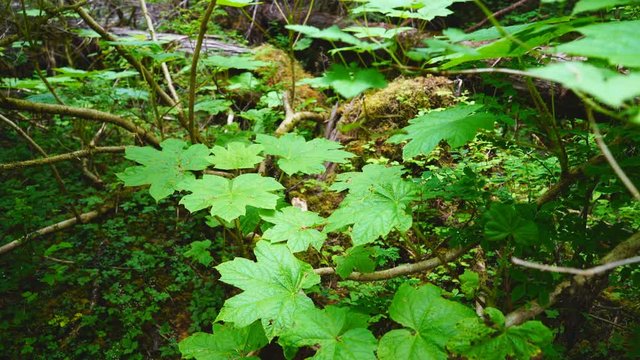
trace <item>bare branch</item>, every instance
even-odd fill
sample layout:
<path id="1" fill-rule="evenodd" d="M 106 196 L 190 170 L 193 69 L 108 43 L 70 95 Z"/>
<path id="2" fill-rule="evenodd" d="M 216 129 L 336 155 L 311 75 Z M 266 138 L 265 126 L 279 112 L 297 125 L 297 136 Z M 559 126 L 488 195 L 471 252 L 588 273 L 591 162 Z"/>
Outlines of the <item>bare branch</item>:
<path id="1" fill-rule="evenodd" d="M 40 229 L 30 233 L 20 238 L 0 246 L 0 255 L 8 252 L 18 247 L 35 238 L 69 228 L 77 224 L 79 218 L 82 224 L 92 220 L 105 213 L 114 207 L 114 205 L 105 205 L 99 209 L 81 214 L 77 217 L 70 218 L 49 226 Z"/>
<path id="2" fill-rule="evenodd" d="M 578 287 L 582 287 L 597 277 L 591 276 L 576 275 L 570 280 L 564 281 L 557 285 L 553 292 L 550 293 L 548 301 L 544 306 L 536 301 L 532 301 L 510 313 L 506 316 L 505 325 L 508 327 L 518 325 L 542 313 L 549 307 L 556 303 L 564 293 Z M 637 232 L 619 244 L 600 261 L 604 265 L 629 258 L 640 252 L 640 232 Z"/>
<path id="3" fill-rule="evenodd" d="M 111 123 L 127 130 L 139 136 L 145 142 L 159 148 L 159 142 L 156 138 L 150 131 L 140 127 L 128 120 L 119 116 L 104 112 L 92 109 L 66 106 L 52 104 L 38 103 L 7 97 L 0 97 L 0 106 L 9 109 L 25 111 L 42 114 L 65 115 L 94 121 Z"/>
<path id="4" fill-rule="evenodd" d="M 368 273 L 353 272 L 345 279 L 359 281 L 371 281 L 386 280 L 406 275 L 408 275 L 433 269 L 443 264 L 440 259 L 436 257 L 415 263 L 403 264 L 389 269 Z M 441 257 L 448 262 L 454 260 L 466 252 L 470 247 L 451 249 Z M 332 275 L 336 273 L 334 268 L 328 267 L 314 269 L 315 273 L 322 276 L 327 275 Z"/>
<path id="5" fill-rule="evenodd" d="M 613 170 L 618 177 L 636 200 L 640 200 L 640 193 L 636 187 L 623 170 L 619 165 L 603 139 L 603 137 L 595 120 L 592 111 L 590 107 L 587 107 L 587 115 L 592 128 L 595 135 L 596 142 L 602 153 Z"/>
<path id="6" fill-rule="evenodd" d="M 126 147 L 124 146 L 107 146 L 105 147 L 98 147 L 80 150 L 68 153 L 42 158 L 4 164 L 0 164 L 0 171 L 4 171 L 33 166 L 46 165 L 69 160 L 77 160 L 81 158 L 88 157 L 94 154 L 101 153 L 120 153 L 125 151 Z"/>
<path id="7" fill-rule="evenodd" d="M 303 112 L 294 112 L 290 102 L 288 93 L 285 91 L 283 95 L 283 103 L 285 111 L 285 119 L 281 123 L 275 132 L 276 135 L 279 136 L 289 132 L 294 128 L 296 124 L 303 120 L 312 120 L 322 122 L 326 119 L 323 115 L 317 113 L 305 111 Z"/>
<path id="8" fill-rule="evenodd" d="M 538 270 L 552 272 L 573 274 L 588 277 L 601 274 L 617 267 L 636 263 L 640 262 L 640 256 L 637 256 L 629 258 L 586 269 L 582 269 L 542 264 L 528 261 L 513 257 L 511 259 L 514 264 L 517 265 Z"/>

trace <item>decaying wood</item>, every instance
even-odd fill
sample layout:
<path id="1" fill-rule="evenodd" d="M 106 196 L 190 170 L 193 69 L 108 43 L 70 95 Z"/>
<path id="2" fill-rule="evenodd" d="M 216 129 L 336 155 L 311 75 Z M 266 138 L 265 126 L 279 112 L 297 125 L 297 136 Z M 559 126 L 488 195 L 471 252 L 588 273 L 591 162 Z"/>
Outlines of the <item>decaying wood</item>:
<path id="1" fill-rule="evenodd" d="M 202 51 L 206 53 L 218 53 L 228 55 L 240 55 L 249 52 L 249 48 L 243 46 L 238 44 L 231 44 L 223 41 L 222 37 L 213 35 L 205 35 L 202 45 Z M 167 43 L 168 47 L 189 54 L 193 54 L 196 44 L 195 40 L 186 35 L 167 33 L 156 33 L 157 40 L 161 43 Z M 148 40 L 152 40 L 150 35 L 144 31 L 122 28 L 110 28 L 111 33 L 123 37 L 134 37 Z"/>

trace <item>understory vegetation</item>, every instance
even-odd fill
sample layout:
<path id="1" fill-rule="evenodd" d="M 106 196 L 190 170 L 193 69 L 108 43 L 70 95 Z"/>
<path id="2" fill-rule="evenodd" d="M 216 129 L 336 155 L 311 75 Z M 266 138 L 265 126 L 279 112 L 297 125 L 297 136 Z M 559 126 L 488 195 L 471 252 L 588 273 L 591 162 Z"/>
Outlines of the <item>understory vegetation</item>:
<path id="1" fill-rule="evenodd" d="M 640 359 L 640 123 L 640 0 L 527 1 L 403 0 L 309 1 L 177 0 L 10 0 L 0 6 L 0 358 L 15 359 L 358 359 Z"/>

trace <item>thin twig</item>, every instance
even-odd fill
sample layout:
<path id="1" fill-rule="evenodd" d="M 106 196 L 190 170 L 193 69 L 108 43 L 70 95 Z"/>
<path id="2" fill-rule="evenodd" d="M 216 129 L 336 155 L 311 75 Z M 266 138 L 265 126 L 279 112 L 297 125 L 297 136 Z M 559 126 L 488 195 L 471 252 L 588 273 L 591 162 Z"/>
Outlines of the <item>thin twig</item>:
<path id="1" fill-rule="evenodd" d="M 41 147 L 20 127 L 15 123 L 1 114 L 0 115 L 0 119 L 16 131 L 21 137 L 25 139 L 30 146 L 43 156 L 48 157 L 48 155 L 45 150 Z M 68 192 L 64 182 L 56 166 L 52 164 L 49 164 L 51 170 L 55 180 L 58 185 L 60 193 L 64 195 L 68 195 Z M 80 215 L 76 208 L 75 203 L 70 203 L 70 209 L 78 221 L 80 221 Z"/>
<path id="2" fill-rule="evenodd" d="M 633 257 L 608 263 L 603 265 L 598 266 L 587 269 L 581 269 L 568 267 L 564 267 L 552 265 L 541 264 L 524 260 L 514 257 L 510 258 L 513 264 L 543 271 L 572 274 L 586 276 L 595 276 L 621 266 L 632 264 L 640 262 L 640 256 Z"/>
<path id="3" fill-rule="evenodd" d="M 0 171 L 4 171 L 33 166 L 46 165 L 69 160 L 76 160 L 82 158 L 91 156 L 98 153 L 120 153 L 125 151 L 126 147 L 124 146 L 107 146 L 105 147 L 100 147 L 85 149 L 63 154 L 51 156 L 43 158 L 10 163 L 0 164 Z"/>
<path id="4" fill-rule="evenodd" d="M 587 116 L 594 133 L 596 142 L 602 153 L 611 167 L 622 182 L 636 200 L 640 200 L 640 193 L 636 187 L 619 165 L 603 139 L 603 137 L 595 120 L 591 108 L 587 106 Z"/>
<path id="5" fill-rule="evenodd" d="M 494 19 L 514 10 L 530 1 L 531 0 L 521 0 L 507 7 L 493 13 L 492 16 Z M 465 32 L 469 33 L 478 29 L 490 20 L 488 16 L 486 18 L 479 22 L 465 29 Z"/>

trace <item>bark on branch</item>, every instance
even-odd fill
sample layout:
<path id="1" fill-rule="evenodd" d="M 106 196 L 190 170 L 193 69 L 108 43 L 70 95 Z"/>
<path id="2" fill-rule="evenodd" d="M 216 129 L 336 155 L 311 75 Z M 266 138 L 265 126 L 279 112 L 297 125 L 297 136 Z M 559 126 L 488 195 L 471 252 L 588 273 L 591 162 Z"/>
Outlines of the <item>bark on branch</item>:
<path id="1" fill-rule="evenodd" d="M 372 281 L 385 280 L 430 270 L 442 265 L 441 259 L 437 257 L 414 263 L 403 264 L 389 269 L 368 273 L 353 272 L 345 279 L 359 281 Z M 454 260 L 466 252 L 470 248 L 466 247 L 464 248 L 458 248 L 447 251 L 442 257 L 444 259 L 448 262 Z M 324 268 L 313 269 L 315 273 L 322 276 L 327 275 L 332 275 L 336 273 L 334 268 L 330 267 L 322 267 Z"/>
<path id="2" fill-rule="evenodd" d="M 568 280 L 564 281 L 557 285 L 553 292 L 549 294 L 549 302 L 543 306 L 535 300 L 518 309 L 510 313 L 506 316 L 505 325 L 508 327 L 518 325 L 542 313 L 549 307 L 555 304 L 565 293 L 573 291 L 588 284 L 590 282 L 597 278 L 597 276 L 591 276 L 577 275 Z M 616 262 L 633 256 L 640 252 L 640 232 L 637 232 L 619 244 L 601 260 L 601 264 L 606 264 Z"/>
<path id="3" fill-rule="evenodd" d="M 283 135 L 291 131 L 296 125 L 298 123 L 303 120 L 315 120 L 313 121 L 323 122 L 325 119 L 323 115 L 317 113 L 305 111 L 303 112 L 295 112 L 292 107 L 289 98 L 288 92 L 286 90 L 283 95 L 283 104 L 285 111 L 285 119 L 281 123 L 275 132 L 276 135 L 279 136 Z"/>
<path id="4" fill-rule="evenodd" d="M 159 148 L 159 140 L 149 131 L 136 125 L 132 122 L 119 116 L 97 110 L 86 108 L 82 108 L 59 105 L 52 104 L 38 103 L 7 97 L 0 97 L 0 107 L 8 109 L 24 111 L 41 114 L 65 115 L 94 121 L 111 123 L 127 130 L 139 136 L 145 142 Z"/>
<path id="5" fill-rule="evenodd" d="M 108 146 L 104 147 L 98 147 L 80 150 L 68 153 L 46 157 L 42 158 L 4 164 L 0 164 L 0 171 L 4 171 L 33 166 L 46 165 L 69 160 L 74 160 L 90 156 L 99 153 L 120 153 L 125 151 L 126 147 L 124 146 Z"/>
<path id="6" fill-rule="evenodd" d="M 10 242 L 4 245 L 0 246 L 0 255 L 8 252 L 18 247 L 35 238 L 74 226 L 79 222 L 78 217 L 83 224 L 94 219 L 112 209 L 115 205 L 111 204 L 109 205 L 105 205 L 97 210 L 96 210 L 81 214 L 77 217 L 73 217 L 35 231 L 28 234 L 20 238 Z"/>

